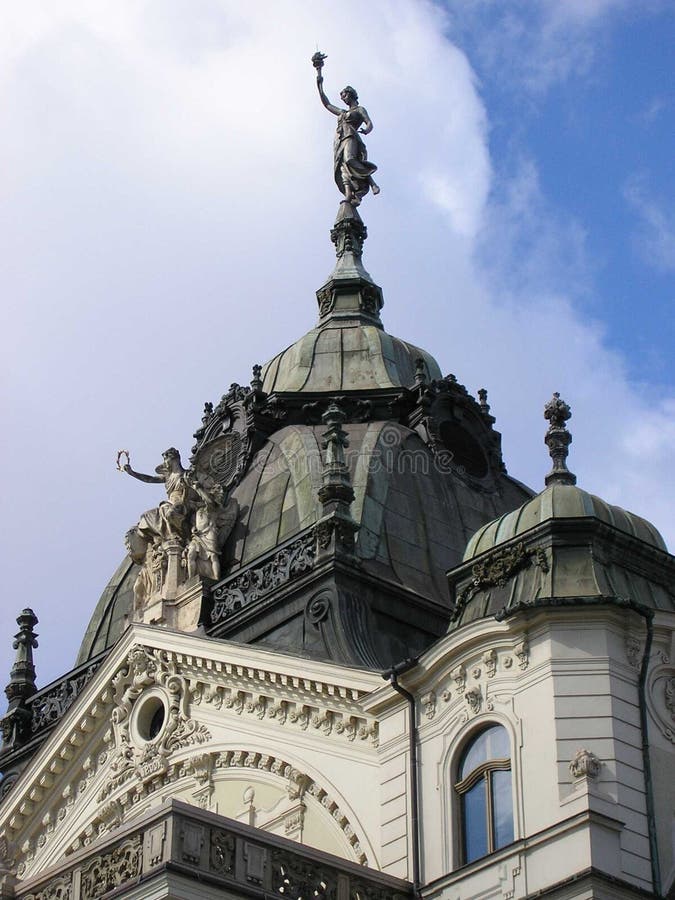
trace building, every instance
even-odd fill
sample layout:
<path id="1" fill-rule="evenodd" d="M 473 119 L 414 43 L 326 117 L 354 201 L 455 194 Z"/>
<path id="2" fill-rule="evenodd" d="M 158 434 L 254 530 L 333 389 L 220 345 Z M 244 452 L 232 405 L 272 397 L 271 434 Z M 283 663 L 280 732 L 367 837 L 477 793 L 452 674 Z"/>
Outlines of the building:
<path id="1" fill-rule="evenodd" d="M 567 466 L 570 408 L 556 394 L 546 407 L 546 441 L 553 463 L 542 491 L 535 493 L 507 474 L 485 390 L 475 398 L 425 352 L 384 332 L 381 320 L 383 293 L 362 265 L 366 230 L 357 209 L 362 172 L 339 209 L 331 235 L 336 251 L 336 268 L 317 293 L 319 324 L 253 375 L 250 386 L 233 385 L 217 404 L 206 404 L 188 470 L 172 448 L 149 479 L 165 483 L 168 498 L 126 534 L 129 553 L 104 591 L 84 636 L 75 670 L 37 691 L 33 663 L 36 617 L 30 609 L 20 614 L 3 728 L 0 869 L 2 897 L 41 900 L 270 897 L 381 900 L 392 898 L 674 898 L 675 562 L 652 525 L 578 488 Z"/>

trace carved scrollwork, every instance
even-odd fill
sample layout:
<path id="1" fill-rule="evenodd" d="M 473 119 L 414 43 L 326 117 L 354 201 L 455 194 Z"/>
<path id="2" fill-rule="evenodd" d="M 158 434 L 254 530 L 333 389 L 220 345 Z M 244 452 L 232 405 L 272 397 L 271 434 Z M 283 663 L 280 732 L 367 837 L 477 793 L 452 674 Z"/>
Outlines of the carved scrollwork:
<path id="1" fill-rule="evenodd" d="M 649 710 L 653 719 L 666 739 L 675 745 L 675 668 L 669 665 L 657 664 L 650 673 L 646 696 Z"/>
<path id="2" fill-rule="evenodd" d="M 72 894 L 72 876 L 68 875 L 55 880 L 42 890 L 24 896 L 23 900 L 71 900 Z"/>
<path id="3" fill-rule="evenodd" d="M 238 610 L 250 605 L 263 596 L 306 572 L 313 567 L 316 549 L 313 535 L 310 531 L 275 553 L 262 565 L 250 567 L 228 579 L 216 588 L 213 595 L 215 602 L 211 617 L 212 624 L 216 624 L 232 615 Z"/>
<path id="4" fill-rule="evenodd" d="M 272 855 L 272 891 L 286 897 L 300 898 L 309 897 L 319 900 L 337 900 L 337 876 L 335 871 L 304 860 L 301 857 L 284 850 L 273 850 Z"/>
<path id="5" fill-rule="evenodd" d="M 522 541 L 508 547 L 497 549 L 487 554 L 485 558 L 478 561 L 472 566 L 472 580 L 463 590 L 458 598 L 457 613 L 479 592 L 487 588 L 504 586 L 517 572 L 534 564 L 545 573 L 549 571 L 548 561 L 545 552 L 542 548 L 526 548 Z"/>
<path id="6" fill-rule="evenodd" d="M 141 873 L 142 859 L 142 845 L 140 835 L 121 844 L 110 852 L 97 857 L 82 869 L 81 900 L 96 900 L 106 893 L 137 877 Z"/>
<path id="7" fill-rule="evenodd" d="M 30 703 L 31 721 L 31 732 L 35 733 L 59 720 L 72 705 L 83 689 L 97 670 L 99 662 L 91 665 L 74 677 L 64 679 L 53 689 L 43 694 L 38 695 L 31 699 Z"/>
<path id="8" fill-rule="evenodd" d="M 110 765 L 112 773 L 99 793 L 99 802 L 103 801 L 124 782 L 135 776 L 142 781 L 162 775 L 167 770 L 169 757 L 177 750 L 188 745 L 205 743 L 211 736 L 207 728 L 191 717 L 189 709 L 190 695 L 187 679 L 178 674 L 175 663 L 170 661 L 164 651 L 153 650 L 137 645 L 130 650 L 126 664 L 112 680 L 115 707 L 111 717 L 113 754 Z M 157 734 L 140 735 L 140 745 L 130 732 L 131 714 L 135 705 L 151 687 L 155 690 L 161 687 L 159 705 L 166 703 L 164 720 Z"/>
<path id="9" fill-rule="evenodd" d="M 236 841 L 233 835 L 220 829 L 213 829 L 211 833 L 210 860 L 211 869 L 219 874 L 232 876 L 234 874 Z"/>
<path id="10" fill-rule="evenodd" d="M 313 625 L 317 625 L 326 619 L 329 613 L 331 604 L 330 597 L 327 593 L 323 592 L 311 598 L 307 605 L 306 612 L 306 617 L 308 622 Z"/>

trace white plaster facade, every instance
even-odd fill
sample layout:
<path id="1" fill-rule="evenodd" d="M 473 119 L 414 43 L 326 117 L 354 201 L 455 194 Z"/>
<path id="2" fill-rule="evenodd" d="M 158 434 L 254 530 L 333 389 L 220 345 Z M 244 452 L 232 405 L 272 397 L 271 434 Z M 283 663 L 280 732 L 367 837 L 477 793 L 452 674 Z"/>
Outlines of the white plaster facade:
<path id="1" fill-rule="evenodd" d="M 0 808 L 5 870 L 15 872 L 19 886 L 87 849 L 171 799 L 177 799 L 407 880 L 412 879 L 411 774 L 407 703 L 379 674 L 144 625 L 132 625 L 28 766 Z M 500 622 L 482 618 L 437 641 L 400 681 L 415 696 L 418 731 L 421 871 L 422 895 L 435 898 L 616 897 L 651 896 L 653 874 L 640 717 L 640 670 L 646 637 L 645 623 L 637 613 L 609 606 L 527 610 Z M 503 724 L 511 743 L 514 843 L 466 866 L 461 866 L 459 806 L 454 789 L 459 755 L 469 738 L 489 722 Z M 646 686 L 656 834 L 664 892 L 675 877 L 672 818 L 675 801 L 672 689 L 675 616 L 661 612 L 656 616 Z M 150 721 L 161 706 L 159 732 L 151 738 Z M 588 887 L 596 872 L 611 879 Z"/>

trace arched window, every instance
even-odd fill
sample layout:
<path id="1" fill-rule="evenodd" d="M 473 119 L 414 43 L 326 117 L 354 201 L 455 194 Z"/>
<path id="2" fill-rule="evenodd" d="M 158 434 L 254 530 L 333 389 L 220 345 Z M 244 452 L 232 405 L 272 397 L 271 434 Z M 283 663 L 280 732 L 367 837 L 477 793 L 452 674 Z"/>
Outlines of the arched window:
<path id="1" fill-rule="evenodd" d="M 455 789 L 459 797 L 461 812 L 462 865 L 493 852 L 514 840 L 510 748 L 508 733 L 502 726 L 494 725 L 484 730 L 471 740 L 461 756 Z"/>

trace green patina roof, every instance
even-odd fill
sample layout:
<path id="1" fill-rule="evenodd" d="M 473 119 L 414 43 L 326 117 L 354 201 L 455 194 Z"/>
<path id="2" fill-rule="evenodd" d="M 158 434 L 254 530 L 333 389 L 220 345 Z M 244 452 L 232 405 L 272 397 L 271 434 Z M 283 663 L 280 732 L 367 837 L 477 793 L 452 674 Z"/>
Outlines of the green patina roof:
<path id="1" fill-rule="evenodd" d="M 412 385 L 414 381 L 416 359 L 424 360 L 427 379 L 440 379 L 442 375 L 438 365 L 431 355 L 411 344 L 391 336 L 376 326 L 352 322 L 348 324 L 331 324 L 313 329 L 292 345 L 273 358 L 264 368 L 263 379 L 265 392 L 314 392 L 388 389 Z"/>
<path id="2" fill-rule="evenodd" d="M 593 517 L 655 547 L 660 550 L 667 551 L 664 540 L 656 528 L 646 520 L 617 506 L 612 505 L 574 485 L 562 484 L 553 484 L 518 508 L 482 526 L 471 538 L 464 553 L 464 561 L 469 560 L 513 538 L 523 534 L 542 522 L 553 519 Z"/>

